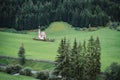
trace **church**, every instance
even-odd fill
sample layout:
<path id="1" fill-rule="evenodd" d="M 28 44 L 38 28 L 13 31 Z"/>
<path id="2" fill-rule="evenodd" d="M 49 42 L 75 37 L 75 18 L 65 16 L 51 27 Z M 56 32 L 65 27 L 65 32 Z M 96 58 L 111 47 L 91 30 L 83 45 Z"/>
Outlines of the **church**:
<path id="1" fill-rule="evenodd" d="M 42 40 L 46 40 L 46 34 L 43 30 L 42 32 L 39 25 L 38 27 L 39 28 L 38 31 L 38 39 Z"/>

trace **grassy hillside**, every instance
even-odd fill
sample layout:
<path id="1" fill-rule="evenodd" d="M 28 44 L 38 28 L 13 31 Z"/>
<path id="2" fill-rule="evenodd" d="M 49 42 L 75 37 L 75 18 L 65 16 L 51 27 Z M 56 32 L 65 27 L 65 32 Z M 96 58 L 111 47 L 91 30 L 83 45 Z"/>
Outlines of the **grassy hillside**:
<path id="1" fill-rule="evenodd" d="M 63 22 L 55 22 L 51 23 L 49 27 L 46 31 L 49 32 L 57 32 L 64 31 L 72 27 L 71 26 L 71 25 L 67 23 Z"/>
<path id="2" fill-rule="evenodd" d="M 0 80 L 39 80 L 32 77 L 23 76 L 19 75 L 21 76 L 16 76 L 8 74 L 1 72 L 0 73 Z"/>
<path id="3" fill-rule="evenodd" d="M 95 39 L 98 35 L 99 36 L 101 43 L 102 53 L 101 58 L 102 66 L 102 70 L 103 70 L 113 62 L 117 62 L 120 63 L 120 44 L 120 32 L 106 28 L 102 28 L 96 31 L 89 32 L 85 31 L 75 31 L 74 29 L 70 28 L 70 25 L 65 23 L 59 22 L 61 23 L 56 22 L 58 23 L 51 24 L 49 28 L 46 30 L 47 36 L 47 37 L 56 39 L 55 40 L 55 42 L 48 42 L 36 41 L 31 38 L 37 37 L 37 32 L 28 32 L 28 34 L 20 34 L 4 32 L 0 32 L 0 55 L 9 56 L 17 57 L 17 55 L 19 48 L 22 42 L 23 43 L 24 43 L 25 50 L 26 54 L 26 58 L 34 58 L 48 60 L 54 60 L 57 54 L 57 51 L 61 38 L 66 37 L 69 41 L 70 39 L 71 45 L 72 43 L 75 37 L 76 38 L 78 42 L 79 41 L 83 42 L 84 40 L 88 40 L 92 34 Z"/>

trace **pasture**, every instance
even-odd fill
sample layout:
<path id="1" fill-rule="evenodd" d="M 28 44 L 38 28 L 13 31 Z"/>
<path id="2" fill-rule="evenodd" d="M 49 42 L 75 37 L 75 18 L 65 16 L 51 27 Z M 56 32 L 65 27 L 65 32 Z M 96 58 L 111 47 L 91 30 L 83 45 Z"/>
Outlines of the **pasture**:
<path id="1" fill-rule="evenodd" d="M 52 23 L 45 31 L 47 35 L 48 38 L 54 38 L 55 40 L 55 42 L 50 42 L 36 41 L 31 38 L 37 37 L 38 33 L 37 31 L 27 31 L 27 34 L 21 34 L 5 32 L 0 32 L 0 54 L 1 56 L 5 56 L 18 57 L 17 53 L 18 53 L 19 48 L 23 42 L 25 50 L 25 54 L 26 58 L 30 58 L 46 60 L 52 60 L 54 61 L 57 55 L 57 51 L 61 38 L 63 38 L 65 37 L 70 41 L 71 45 L 72 45 L 75 38 L 76 38 L 78 42 L 83 42 L 85 39 L 87 42 L 91 35 L 92 36 L 95 38 L 98 36 L 100 38 L 101 46 L 101 61 L 102 65 L 101 67 L 102 71 L 104 71 L 106 67 L 110 65 L 112 62 L 116 62 L 120 63 L 120 32 L 116 31 L 117 30 L 112 30 L 106 27 L 104 28 L 100 28 L 99 30 L 95 31 L 77 31 L 72 28 L 69 24 L 61 22 L 54 22 L 56 23 Z"/>
<path id="2" fill-rule="evenodd" d="M 39 80 L 32 77 L 24 76 L 21 75 L 17 76 L 16 76 L 8 74 L 1 72 L 0 73 L 0 80 Z"/>

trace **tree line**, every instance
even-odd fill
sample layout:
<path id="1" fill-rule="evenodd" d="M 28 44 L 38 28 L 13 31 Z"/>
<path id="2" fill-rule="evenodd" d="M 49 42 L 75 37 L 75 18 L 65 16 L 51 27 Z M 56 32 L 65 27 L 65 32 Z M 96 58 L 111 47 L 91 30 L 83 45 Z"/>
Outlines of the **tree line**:
<path id="1" fill-rule="evenodd" d="M 118 0 L 0 0 L 0 26 L 3 27 L 14 28 L 18 30 L 31 29 L 35 29 L 39 25 L 43 26 L 43 28 L 46 28 L 51 22 L 58 21 L 64 21 L 69 23 L 75 27 L 88 27 L 90 23 L 90 25 L 95 27 L 98 26 L 104 26 L 110 21 L 120 21 L 119 15 L 120 13 L 120 1 Z"/>
<path id="2" fill-rule="evenodd" d="M 98 75 L 100 74 L 101 70 L 100 71 L 101 66 L 100 59 L 101 51 L 99 38 L 97 36 L 97 38 L 95 41 L 92 36 L 91 37 L 88 42 L 88 43 L 87 45 L 85 40 L 83 43 L 83 44 L 77 42 L 75 38 L 74 43 L 72 49 L 69 42 L 69 40 L 68 42 L 65 38 L 61 40 L 60 47 L 59 45 L 58 51 L 58 55 L 56 59 L 56 61 L 57 63 L 55 68 L 53 74 L 57 76 L 61 76 L 62 80 L 96 80 Z"/>

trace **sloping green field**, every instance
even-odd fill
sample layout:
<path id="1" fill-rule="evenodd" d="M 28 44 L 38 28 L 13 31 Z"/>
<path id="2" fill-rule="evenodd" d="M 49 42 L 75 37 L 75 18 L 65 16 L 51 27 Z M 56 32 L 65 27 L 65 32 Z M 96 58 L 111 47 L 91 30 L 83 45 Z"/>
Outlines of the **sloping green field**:
<path id="1" fill-rule="evenodd" d="M 0 80 L 39 80 L 32 77 L 24 76 L 18 75 L 20 76 L 17 76 L 11 75 L 6 73 L 0 72 Z"/>
<path id="2" fill-rule="evenodd" d="M 75 38 L 77 39 L 77 41 L 83 42 L 84 40 L 88 40 L 92 34 L 95 39 L 98 35 L 99 37 L 101 42 L 101 46 L 102 50 L 101 53 L 102 53 L 101 57 L 102 69 L 103 70 L 113 62 L 117 62 L 120 63 L 120 32 L 113 30 L 112 30 L 108 28 L 102 28 L 96 31 L 89 32 L 87 31 L 75 31 L 69 24 L 61 22 L 60 23 L 56 22 L 58 23 L 51 24 L 49 28 L 46 31 L 47 37 L 50 38 L 54 38 L 55 40 L 55 42 L 50 42 L 36 41 L 31 38 L 37 37 L 38 32 L 28 32 L 28 34 L 20 34 L 4 32 L 0 32 L 0 55 L 8 56 L 17 57 L 17 55 L 19 48 L 22 42 L 23 44 L 24 42 L 25 52 L 26 58 L 34 58 L 48 60 L 54 60 L 57 54 L 57 51 L 61 38 L 65 37 L 71 42 L 71 46 Z"/>

